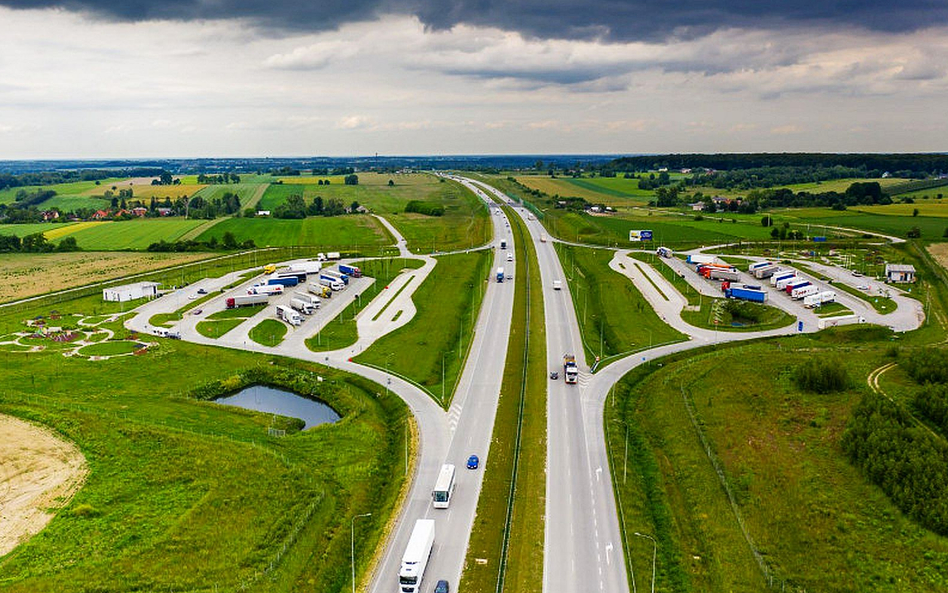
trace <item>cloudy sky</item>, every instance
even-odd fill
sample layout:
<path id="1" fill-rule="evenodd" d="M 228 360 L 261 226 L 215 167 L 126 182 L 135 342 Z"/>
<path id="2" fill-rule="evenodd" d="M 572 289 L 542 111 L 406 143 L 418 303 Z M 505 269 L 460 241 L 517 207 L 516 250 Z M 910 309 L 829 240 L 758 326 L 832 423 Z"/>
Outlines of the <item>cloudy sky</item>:
<path id="1" fill-rule="evenodd" d="M 944 0 L 665 0 L 66 0 L 0 0 L 0 159 L 65 158 L 407 154 L 818 151 L 948 151 L 948 3 Z"/>

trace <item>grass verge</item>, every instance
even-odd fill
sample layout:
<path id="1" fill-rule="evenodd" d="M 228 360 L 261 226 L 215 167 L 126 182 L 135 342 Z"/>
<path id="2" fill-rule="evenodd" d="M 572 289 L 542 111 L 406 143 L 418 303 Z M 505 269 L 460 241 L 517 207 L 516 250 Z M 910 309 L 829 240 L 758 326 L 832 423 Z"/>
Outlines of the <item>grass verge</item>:
<path id="1" fill-rule="evenodd" d="M 202 321 L 196 325 L 196 331 L 201 335 L 213 339 L 219 338 L 238 326 L 246 320 L 245 318 L 231 318 L 227 319 Z"/>
<path id="2" fill-rule="evenodd" d="M 526 262 L 530 270 L 516 282 L 511 331 L 490 453 L 459 590 L 488 593 L 497 591 L 542 592 L 545 505 L 546 467 L 546 345 L 541 282 L 535 250 L 520 220 L 508 210 L 517 239 L 516 246 L 518 261 Z M 488 559 L 487 564 L 478 564 L 477 558 Z"/>
<path id="3" fill-rule="evenodd" d="M 262 345 L 272 347 L 278 345 L 283 339 L 287 331 L 287 326 L 281 321 L 274 319 L 265 319 L 249 331 L 249 335 L 250 339 Z"/>

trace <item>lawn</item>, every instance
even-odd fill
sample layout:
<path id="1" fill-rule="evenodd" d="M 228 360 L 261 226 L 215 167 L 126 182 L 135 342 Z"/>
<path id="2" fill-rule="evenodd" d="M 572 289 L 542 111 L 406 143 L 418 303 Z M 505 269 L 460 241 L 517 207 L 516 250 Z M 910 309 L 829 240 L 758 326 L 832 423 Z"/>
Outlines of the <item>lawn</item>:
<path id="1" fill-rule="evenodd" d="M 112 356 L 128 354 L 142 348 L 141 344 L 133 341 L 118 340 L 114 341 L 109 341 L 88 345 L 83 347 L 79 350 L 79 354 L 86 356 Z"/>
<path id="2" fill-rule="evenodd" d="M 569 287 L 583 339 L 587 363 L 592 367 L 598 356 L 602 361 L 621 354 L 646 349 L 651 346 L 684 340 L 684 336 L 663 322 L 629 279 L 608 267 L 613 257 L 612 251 L 555 244 Z"/>
<path id="3" fill-rule="evenodd" d="M 624 379 L 616 391 L 618 405 L 606 407 L 609 450 L 629 555 L 640 590 L 651 569 L 651 543 L 632 536 L 635 531 L 654 535 L 659 543 L 657 581 L 665 590 L 757 592 L 769 585 L 742 532 L 724 487 L 728 488 L 748 534 L 777 590 L 866 591 L 934 591 L 948 588 L 948 540 L 919 527 L 901 513 L 845 459 L 838 442 L 854 405 L 861 399 L 867 373 L 884 363 L 888 343 L 859 330 L 815 337 L 787 338 L 665 358 L 662 366 L 642 367 Z M 854 388 L 822 396 L 798 390 L 788 372 L 814 355 L 844 360 Z"/>
<path id="4" fill-rule="evenodd" d="M 200 321 L 196 326 L 196 331 L 203 336 L 214 339 L 219 338 L 238 326 L 246 320 L 245 318 L 234 318 L 213 320 Z"/>
<path id="5" fill-rule="evenodd" d="M 445 408 L 449 406 L 468 351 L 486 283 L 489 277 L 492 253 L 484 251 L 446 256 L 438 258 L 438 263 L 421 286 L 417 288 L 412 298 L 417 310 L 413 319 L 403 327 L 379 339 L 367 350 L 357 357 L 355 361 L 394 370 L 421 385 Z"/>
<path id="6" fill-rule="evenodd" d="M 337 217 L 313 217 L 297 220 L 262 218 L 229 218 L 210 228 L 198 237 L 198 241 L 207 241 L 214 237 L 220 241 L 226 232 L 232 232 L 239 243 L 249 239 L 254 241 L 258 247 L 271 246 L 316 246 L 327 249 L 334 248 L 349 250 L 367 250 L 373 254 L 378 247 L 395 243 L 390 235 L 374 217 L 363 215 L 348 215 Z"/>
<path id="7" fill-rule="evenodd" d="M 249 335 L 250 339 L 262 345 L 271 347 L 276 346 L 281 342 L 287 331 L 287 326 L 281 321 L 274 319 L 265 319 L 250 330 Z"/>
<path id="8" fill-rule="evenodd" d="M 160 352 L 96 362 L 54 354 L 0 353 L 0 411 L 44 425 L 81 448 L 91 472 L 73 500 L 41 532 L 0 560 L 3 592 L 164 591 L 349 591 L 350 518 L 371 508 L 373 516 L 357 522 L 355 536 L 357 577 L 362 579 L 404 480 L 404 432 L 410 417 L 398 397 L 376 397 L 383 389 L 362 379 L 313 365 L 277 359 L 272 367 L 259 355 L 163 340 Z M 342 421 L 299 433 L 297 420 L 225 407 L 199 400 L 207 395 L 230 393 L 247 384 L 262 382 L 317 396 L 343 415 Z M 267 436 L 270 428 L 287 431 L 285 437 Z"/>
<path id="9" fill-rule="evenodd" d="M 192 228 L 205 222 L 200 220 L 190 220 L 177 218 L 167 219 L 140 219 L 125 221 L 107 222 L 81 228 L 74 233 L 57 237 L 56 242 L 64 236 L 74 237 L 79 247 L 84 250 L 110 251 L 127 250 L 145 250 L 150 244 L 162 241 L 173 242 Z"/>

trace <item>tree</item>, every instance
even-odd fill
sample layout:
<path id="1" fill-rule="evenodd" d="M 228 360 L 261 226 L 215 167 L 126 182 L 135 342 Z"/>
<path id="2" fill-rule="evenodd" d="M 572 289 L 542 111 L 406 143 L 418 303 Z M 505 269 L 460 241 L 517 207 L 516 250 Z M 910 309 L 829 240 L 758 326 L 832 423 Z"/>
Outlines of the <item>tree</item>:
<path id="1" fill-rule="evenodd" d="M 393 180 L 391 179 L 388 180 L 388 185 L 389 187 L 393 187 L 395 184 Z"/>
<path id="2" fill-rule="evenodd" d="M 170 172 L 162 171 L 159 177 L 159 181 L 161 185 L 172 185 L 174 180 Z"/>
<path id="3" fill-rule="evenodd" d="M 72 252 L 79 251 L 80 249 L 77 244 L 76 238 L 72 236 L 67 236 L 61 240 L 56 248 L 56 251 L 63 252 Z"/>
<path id="4" fill-rule="evenodd" d="M 764 228 L 773 226 L 773 220 L 771 216 L 770 215 L 766 215 L 761 218 L 761 224 Z"/>
<path id="5" fill-rule="evenodd" d="M 344 177 L 344 181 L 345 185 L 358 185 L 359 181 L 358 176 L 354 174 L 349 174 Z"/>
<path id="6" fill-rule="evenodd" d="M 22 239 L 21 246 L 22 251 L 35 253 L 52 251 L 54 247 L 48 241 L 44 234 L 41 232 L 24 236 Z"/>
<path id="7" fill-rule="evenodd" d="M 907 238 L 920 238 L 921 236 L 921 232 L 918 226 L 913 226 L 907 233 Z"/>
<path id="8" fill-rule="evenodd" d="M 226 231 L 223 235 L 222 239 L 222 243 L 224 248 L 230 250 L 234 250 L 239 248 L 239 246 L 234 235 L 232 231 Z"/>
<path id="9" fill-rule="evenodd" d="M 912 214 L 913 217 L 917 217 L 919 214 L 919 210 L 918 208 L 914 208 Z"/>
<path id="10" fill-rule="evenodd" d="M 350 213 L 356 213 L 360 206 L 359 202 L 357 201 L 353 201 L 350 206 L 349 209 Z"/>

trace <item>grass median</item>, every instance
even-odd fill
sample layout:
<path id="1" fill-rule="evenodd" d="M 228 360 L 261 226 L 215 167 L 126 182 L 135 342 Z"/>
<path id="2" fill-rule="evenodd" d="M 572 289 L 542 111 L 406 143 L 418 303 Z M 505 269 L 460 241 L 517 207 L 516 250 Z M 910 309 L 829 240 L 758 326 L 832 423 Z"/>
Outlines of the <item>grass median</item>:
<path id="1" fill-rule="evenodd" d="M 508 210 L 513 229 L 517 234 L 516 248 L 518 261 L 528 263 L 530 273 L 519 273 L 516 282 L 511 331 L 490 453 L 459 590 L 492 593 L 498 590 L 529 593 L 542 591 L 546 473 L 546 345 L 541 282 L 535 250 L 520 220 Z"/>

